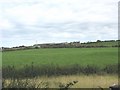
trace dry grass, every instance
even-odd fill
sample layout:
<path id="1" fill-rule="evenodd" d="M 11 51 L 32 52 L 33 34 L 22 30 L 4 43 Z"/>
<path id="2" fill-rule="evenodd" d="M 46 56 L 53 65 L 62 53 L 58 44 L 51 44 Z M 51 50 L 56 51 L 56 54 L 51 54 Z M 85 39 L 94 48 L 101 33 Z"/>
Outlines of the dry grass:
<path id="1" fill-rule="evenodd" d="M 118 76 L 116 75 L 103 75 L 105 76 L 101 75 L 97 76 L 99 75 L 91 75 L 87 76 L 83 75 L 71 75 L 69 76 L 65 76 L 49 77 L 46 76 L 42 77 L 37 77 L 32 79 L 28 79 L 28 82 L 31 83 L 35 84 L 35 88 L 37 88 L 39 85 L 39 88 L 44 88 L 46 84 L 49 88 L 59 88 L 60 83 L 65 85 L 70 82 L 77 81 L 79 82 L 77 83 L 70 88 L 98 88 L 98 86 L 102 87 L 103 88 L 107 88 L 111 85 L 115 83 L 117 84 L 118 82 Z M 10 80 L 5 80 L 6 86 L 12 81 Z"/>

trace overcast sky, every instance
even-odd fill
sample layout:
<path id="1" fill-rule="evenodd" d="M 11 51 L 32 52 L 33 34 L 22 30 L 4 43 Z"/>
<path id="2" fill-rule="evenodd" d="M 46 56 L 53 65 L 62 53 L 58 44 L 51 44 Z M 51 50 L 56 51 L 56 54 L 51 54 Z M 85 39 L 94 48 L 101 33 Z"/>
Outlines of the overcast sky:
<path id="1" fill-rule="evenodd" d="M 59 42 L 64 42 L 79 41 L 84 42 L 88 41 L 105 40 L 117 39 L 118 37 L 118 24 L 117 26 L 118 20 L 118 0 L 0 0 L 0 39 L 0 46 L 4 46 L 9 47 L 23 45 L 32 45 L 36 43 L 47 43 L 52 42 L 50 43 Z"/>

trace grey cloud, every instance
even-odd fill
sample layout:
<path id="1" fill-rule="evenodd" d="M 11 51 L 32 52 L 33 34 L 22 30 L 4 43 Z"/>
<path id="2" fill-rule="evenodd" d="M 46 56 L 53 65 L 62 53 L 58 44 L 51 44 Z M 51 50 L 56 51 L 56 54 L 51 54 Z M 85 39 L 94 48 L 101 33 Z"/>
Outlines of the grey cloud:
<path id="1" fill-rule="evenodd" d="M 71 23 L 67 22 L 69 23 L 64 23 L 48 24 L 39 25 L 31 26 L 26 26 L 22 25 L 19 23 L 14 23 L 17 25 L 12 29 L 14 29 L 12 33 L 12 31 L 10 32 L 11 31 L 5 32 L 3 32 L 4 37 L 9 36 L 9 37 L 13 37 L 17 35 L 23 37 L 23 36 L 27 36 L 31 35 L 33 38 L 36 33 L 39 37 L 37 38 L 44 37 L 49 37 L 47 36 L 51 37 L 53 32 L 53 34 L 57 34 L 64 33 L 73 34 L 74 37 L 74 34 L 81 34 L 86 35 L 84 34 L 89 35 L 89 34 L 93 35 L 91 34 L 96 33 L 102 36 L 104 32 L 105 33 L 107 34 L 108 30 L 105 30 L 105 26 L 106 27 L 109 29 L 115 29 L 116 32 L 117 27 L 116 23 L 90 23 L 92 24 L 86 23 L 81 23 L 77 22 Z M 111 32 L 112 34 L 112 31 Z"/>
<path id="2" fill-rule="evenodd" d="M 2 12 L 2 16 L 8 20 L 13 26 L 12 28 L 3 29 L 2 32 L 2 34 L 4 45 L 15 45 L 26 44 L 31 45 L 29 44 L 34 44 L 36 40 L 40 43 L 49 42 L 53 42 L 80 41 L 87 41 L 101 39 L 101 40 L 108 39 L 117 39 L 117 21 L 113 20 L 114 14 L 110 15 L 111 18 L 107 21 L 106 19 L 104 22 L 104 17 L 99 19 L 103 19 L 103 21 L 101 23 L 99 20 L 94 22 L 89 20 L 87 22 L 87 18 L 84 22 L 84 19 L 82 20 L 77 20 L 77 18 L 74 19 L 76 20 L 67 20 L 59 21 L 59 20 L 54 22 L 50 21 L 47 23 L 43 21 L 45 20 L 41 21 L 38 17 L 38 21 L 30 25 L 25 23 L 24 21 L 19 21 L 19 17 L 15 17 L 4 12 L 3 14 Z M 26 1 L 28 2 L 14 3 L 8 3 L 0 4 L 0 8 L 4 9 L 4 10 L 8 8 L 15 7 L 20 5 L 21 7 L 24 6 L 31 6 L 37 4 L 43 5 L 42 8 L 44 10 L 51 8 L 58 8 L 58 10 L 64 10 L 64 7 L 66 10 L 70 10 L 72 13 L 76 13 L 79 16 L 81 16 L 80 18 L 82 18 L 89 17 L 89 13 L 96 14 L 103 14 L 105 15 L 113 13 L 111 11 L 107 11 L 110 13 L 104 13 L 107 12 L 103 10 L 103 13 L 100 6 L 104 6 L 104 3 L 96 4 L 99 5 L 98 11 L 101 11 L 101 12 L 97 12 L 95 6 L 92 6 L 90 9 L 89 1 L 87 6 L 87 3 L 85 8 L 84 5 L 83 5 L 79 3 L 75 4 L 76 2 L 74 4 L 72 3 L 68 3 L 69 1 L 66 2 L 62 4 L 54 2 L 50 3 L 51 2 L 47 3 L 41 0 L 37 0 L 33 1 L 31 0 L 31 2 Z M 105 1 L 105 6 L 107 3 L 109 7 L 110 5 L 110 10 L 112 5 L 113 4 L 106 2 Z M 116 13 L 115 8 L 113 8 L 114 12 Z M 92 17 L 91 15 L 91 18 L 94 18 L 94 16 Z M 82 14 L 83 14 L 82 17 L 81 14 Z M 100 0 L 99 2 L 101 2 Z M 111 16 L 113 15 L 113 17 Z M 93 1 L 94 3 L 94 0 Z"/>

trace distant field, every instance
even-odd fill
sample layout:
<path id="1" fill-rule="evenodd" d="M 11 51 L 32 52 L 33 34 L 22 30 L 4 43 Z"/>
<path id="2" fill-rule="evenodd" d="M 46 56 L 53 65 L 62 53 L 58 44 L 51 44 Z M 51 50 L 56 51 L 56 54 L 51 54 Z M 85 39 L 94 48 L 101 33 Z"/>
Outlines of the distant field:
<path id="1" fill-rule="evenodd" d="M 118 44 L 120 41 L 108 41 L 110 42 L 106 41 L 108 42 L 103 41 L 101 42 L 95 42 L 83 43 L 81 45 L 94 46 L 108 46 L 110 47 L 115 46 L 120 44 Z"/>
<path id="2" fill-rule="evenodd" d="M 3 52 L 2 55 L 2 63 L 3 67 L 6 66 L 10 65 L 14 65 L 18 67 L 22 67 L 24 65 L 34 63 L 34 65 L 48 65 L 53 64 L 61 66 L 65 66 L 69 65 L 78 64 L 82 66 L 88 65 L 95 65 L 101 67 L 105 67 L 107 65 L 113 64 L 117 64 L 118 62 L 118 48 L 53 48 L 49 49 L 35 49 L 27 50 L 11 51 Z"/>

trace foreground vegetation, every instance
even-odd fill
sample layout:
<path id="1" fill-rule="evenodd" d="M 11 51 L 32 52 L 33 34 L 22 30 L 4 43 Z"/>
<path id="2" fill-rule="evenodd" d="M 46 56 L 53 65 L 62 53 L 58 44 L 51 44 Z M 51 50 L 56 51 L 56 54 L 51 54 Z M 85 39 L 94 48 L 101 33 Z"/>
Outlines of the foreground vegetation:
<path id="1" fill-rule="evenodd" d="M 77 65 L 68 66 L 64 67 L 56 66 L 50 65 L 52 66 L 34 66 L 32 62 L 32 65 L 26 65 L 22 68 L 18 69 L 15 69 L 17 68 L 13 66 L 3 67 L 2 72 L 3 78 L 31 78 L 41 76 L 54 76 L 69 75 L 83 74 L 85 75 L 98 74 L 96 75 L 112 74 L 118 74 L 118 66 L 117 64 L 113 65 L 109 65 L 104 68 L 100 68 L 96 66 L 92 66 L 88 65 L 83 67 L 84 66 L 80 66 L 76 64 Z"/>
<path id="2" fill-rule="evenodd" d="M 3 88 L 67 88 L 68 85 L 68 88 L 98 88 L 100 87 L 105 88 L 109 88 L 109 86 L 115 83 L 116 84 L 118 83 L 118 79 L 117 75 L 87 75 L 89 76 L 83 75 L 68 75 L 66 76 L 59 76 L 49 77 L 45 76 L 41 77 L 37 77 L 29 79 L 30 78 L 22 79 L 7 79 L 3 80 Z M 66 89 L 60 89 L 63 90 L 68 90 Z"/>

